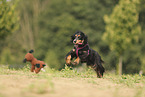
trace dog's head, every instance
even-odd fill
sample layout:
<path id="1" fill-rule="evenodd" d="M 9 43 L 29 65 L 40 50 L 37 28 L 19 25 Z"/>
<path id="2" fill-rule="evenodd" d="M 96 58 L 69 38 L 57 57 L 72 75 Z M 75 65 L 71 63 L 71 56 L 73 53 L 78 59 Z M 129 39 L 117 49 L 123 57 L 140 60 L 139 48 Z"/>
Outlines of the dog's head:
<path id="1" fill-rule="evenodd" d="M 31 50 L 30 49 L 29 53 L 26 54 L 24 59 L 23 62 L 26 63 L 26 61 L 33 61 L 31 60 L 35 57 L 31 54 L 35 51 Z"/>
<path id="2" fill-rule="evenodd" d="M 76 45 L 83 45 L 88 43 L 87 36 L 81 31 L 76 31 L 71 37 L 72 40 L 70 41 L 72 42 Z"/>

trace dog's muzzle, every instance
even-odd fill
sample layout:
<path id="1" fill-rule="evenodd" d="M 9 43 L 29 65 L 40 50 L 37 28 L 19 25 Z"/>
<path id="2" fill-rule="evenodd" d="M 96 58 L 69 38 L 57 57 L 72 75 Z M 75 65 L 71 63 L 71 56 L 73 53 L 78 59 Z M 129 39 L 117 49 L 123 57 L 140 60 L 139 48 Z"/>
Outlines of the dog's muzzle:
<path id="1" fill-rule="evenodd" d="M 77 39 L 75 39 L 74 38 L 73 43 L 76 44 Z"/>
<path id="2" fill-rule="evenodd" d="M 84 43 L 76 43 L 78 39 L 74 39 L 73 42 L 75 44 L 82 45 Z"/>

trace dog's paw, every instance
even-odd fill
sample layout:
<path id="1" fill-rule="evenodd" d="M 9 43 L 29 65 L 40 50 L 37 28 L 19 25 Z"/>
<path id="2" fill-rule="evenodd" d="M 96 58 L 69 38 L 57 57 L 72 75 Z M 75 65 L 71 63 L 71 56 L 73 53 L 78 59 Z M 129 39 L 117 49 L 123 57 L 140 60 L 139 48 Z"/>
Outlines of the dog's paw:
<path id="1" fill-rule="evenodd" d="M 75 52 L 75 49 L 73 49 L 73 52 Z"/>

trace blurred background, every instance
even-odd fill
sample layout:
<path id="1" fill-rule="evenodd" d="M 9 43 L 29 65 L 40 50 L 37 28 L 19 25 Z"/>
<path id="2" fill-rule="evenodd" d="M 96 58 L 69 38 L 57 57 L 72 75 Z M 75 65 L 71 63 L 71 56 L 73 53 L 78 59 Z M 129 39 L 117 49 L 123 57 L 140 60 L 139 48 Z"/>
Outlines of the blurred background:
<path id="1" fill-rule="evenodd" d="M 145 0 L 83 0 L 0 0 L 0 65 L 9 65 L 10 68 L 22 68 L 25 64 L 21 63 L 25 55 L 29 50 L 34 49 L 34 55 L 37 59 L 45 61 L 50 67 L 60 71 L 65 65 L 65 56 L 73 47 L 73 43 L 70 42 L 70 38 L 72 34 L 78 30 L 83 31 L 88 37 L 90 47 L 97 51 L 102 57 L 105 62 L 104 66 L 108 72 L 115 72 L 119 66 L 120 69 L 122 66 L 122 73 L 129 74 L 139 73 L 140 71 L 145 73 L 145 37 L 144 39 L 145 31 Z M 120 67 L 119 63 L 123 65 Z"/>

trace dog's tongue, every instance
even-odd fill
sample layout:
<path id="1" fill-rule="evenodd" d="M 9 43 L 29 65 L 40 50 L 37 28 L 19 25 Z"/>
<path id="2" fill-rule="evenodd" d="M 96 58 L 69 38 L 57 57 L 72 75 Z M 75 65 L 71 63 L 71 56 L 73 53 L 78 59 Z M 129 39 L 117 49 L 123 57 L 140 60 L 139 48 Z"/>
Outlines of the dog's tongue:
<path id="1" fill-rule="evenodd" d="M 84 43 L 76 43 L 78 44 L 73 43 L 76 45 L 82 45 Z"/>
<path id="2" fill-rule="evenodd" d="M 81 45 L 83 43 L 77 43 Z"/>

